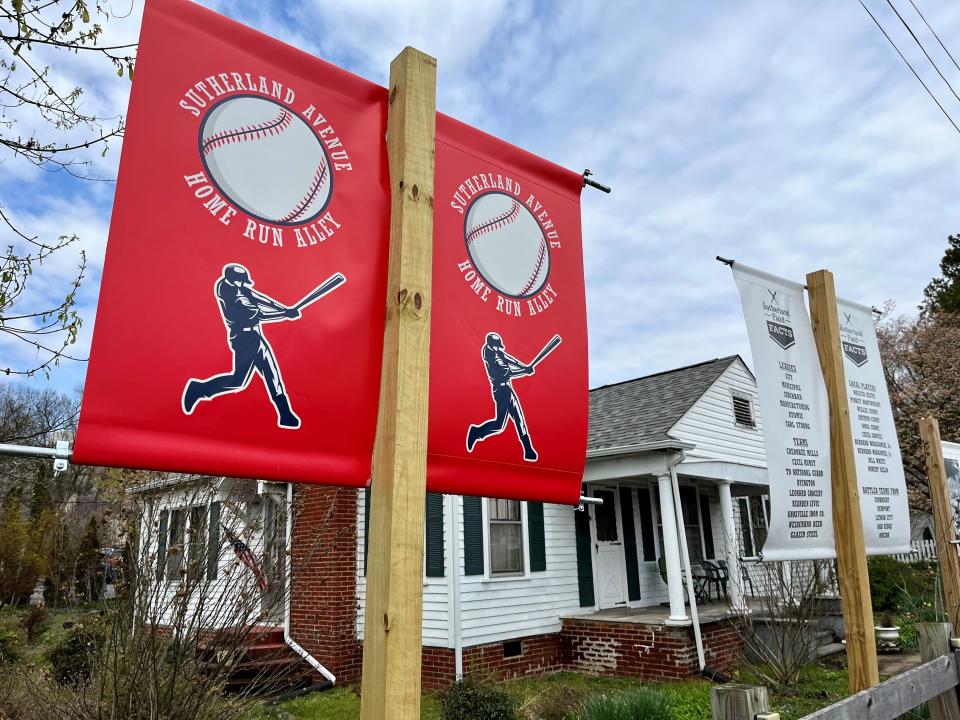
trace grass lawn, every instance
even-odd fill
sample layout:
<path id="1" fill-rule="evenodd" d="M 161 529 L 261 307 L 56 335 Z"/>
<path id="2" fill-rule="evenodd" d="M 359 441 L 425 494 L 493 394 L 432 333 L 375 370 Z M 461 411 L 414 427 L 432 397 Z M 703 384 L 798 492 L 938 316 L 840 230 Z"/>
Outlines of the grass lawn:
<path id="1" fill-rule="evenodd" d="M 783 720 L 795 720 L 847 696 L 847 674 L 845 669 L 831 669 L 813 666 L 804 675 L 801 681 L 785 692 L 771 692 L 771 710 L 780 712 Z M 502 686 L 522 704 L 542 692 L 552 684 L 563 684 L 581 690 L 585 695 L 617 693 L 643 686 L 641 682 L 629 679 L 600 677 L 570 672 L 563 672 L 540 678 L 510 680 Z M 360 701 L 356 687 L 338 687 L 325 692 L 306 696 L 287 702 L 280 706 L 283 713 L 298 720 L 353 720 L 359 717 Z M 670 699 L 673 709 L 673 716 L 679 720 L 711 720 L 710 705 L 710 682 L 692 680 L 684 682 L 645 684 L 663 691 Z M 439 720 L 439 706 L 434 693 L 425 693 L 420 716 L 425 720 Z"/>

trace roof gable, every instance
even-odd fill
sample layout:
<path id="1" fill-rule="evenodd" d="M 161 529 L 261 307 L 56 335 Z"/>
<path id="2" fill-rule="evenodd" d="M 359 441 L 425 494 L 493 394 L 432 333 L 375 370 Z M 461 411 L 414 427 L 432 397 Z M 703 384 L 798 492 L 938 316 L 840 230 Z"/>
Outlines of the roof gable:
<path id="1" fill-rule="evenodd" d="M 715 382 L 728 367 L 741 359 L 734 355 L 590 390 L 588 449 L 592 450 L 670 440 L 668 432 Z"/>

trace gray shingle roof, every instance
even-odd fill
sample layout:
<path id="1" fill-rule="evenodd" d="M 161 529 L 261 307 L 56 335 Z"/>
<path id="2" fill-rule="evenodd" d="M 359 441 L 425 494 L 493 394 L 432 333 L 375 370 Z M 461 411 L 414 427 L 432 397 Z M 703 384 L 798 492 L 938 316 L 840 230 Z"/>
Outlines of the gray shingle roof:
<path id="1" fill-rule="evenodd" d="M 590 450 L 669 440 L 668 431 L 738 357 L 734 355 L 611 385 L 601 386 L 590 391 L 588 445 Z"/>

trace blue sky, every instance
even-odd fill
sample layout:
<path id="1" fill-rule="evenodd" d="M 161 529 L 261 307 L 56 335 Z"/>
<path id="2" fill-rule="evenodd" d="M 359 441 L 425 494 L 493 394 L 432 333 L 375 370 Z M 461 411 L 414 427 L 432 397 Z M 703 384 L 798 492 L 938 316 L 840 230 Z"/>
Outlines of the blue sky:
<path id="1" fill-rule="evenodd" d="M 751 360 L 737 294 L 728 270 L 713 260 L 718 253 L 796 280 L 822 266 L 834 270 L 840 295 L 876 306 L 893 299 L 900 313 L 913 313 L 946 245 L 946 235 L 960 231 L 956 205 L 960 160 L 960 139 L 855 0 L 807 2 L 761 0 L 734 2 L 469 2 L 230 2 L 215 0 L 203 4 L 384 85 L 391 57 L 410 44 L 439 58 L 438 109 L 579 172 L 589 166 L 614 194 L 584 190 L 583 215 L 592 387 L 736 352 Z M 87 356 L 114 184 L 85 183 L 1 157 L 0 201 L 22 223 L 39 234 L 78 233 L 92 266 L 81 296 L 85 325 L 75 353 Z M 111 116 L 125 111 L 130 84 L 100 62 L 54 55 L 53 77 L 86 85 L 85 107 Z M 882 1 L 868 3 L 959 121 L 960 107 Z M 960 51 L 960 6 L 945 0 L 914 0 L 956 56 Z M 34 277 L 34 300 L 56 292 L 76 259 L 67 253 Z M 107 25 L 110 42 L 135 40 L 142 7 L 136 3 L 128 17 Z M 69 362 L 55 370 L 50 382 L 65 391 L 83 382 L 85 365 Z M 119 143 L 92 168 L 106 177 L 115 177 Z M 27 361 L 20 349 L 0 339 L 0 363 Z M 905 0 L 897 2 L 916 29 L 924 27 Z M 941 51 L 933 55 L 955 71 L 947 77 L 960 83 L 960 75 Z M 939 50 L 929 33 L 920 36 Z"/>

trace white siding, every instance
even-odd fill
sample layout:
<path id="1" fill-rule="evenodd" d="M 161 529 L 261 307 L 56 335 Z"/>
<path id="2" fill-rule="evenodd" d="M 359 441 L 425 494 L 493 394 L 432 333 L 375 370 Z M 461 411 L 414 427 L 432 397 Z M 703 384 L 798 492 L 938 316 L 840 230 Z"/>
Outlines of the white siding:
<path id="1" fill-rule="evenodd" d="M 577 580 L 574 511 L 570 506 L 544 504 L 544 526 L 547 568 L 544 572 L 529 573 L 529 552 L 525 559 L 526 575 L 518 578 L 490 578 L 486 576 L 461 577 L 461 623 L 464 646 L 471 646 L 531 635 L 559 632 L 561 628 L 560 616 L 580 611 Z M 463 547 L 462 499 L 457 498 L 460 507 L 459 518 L 460 546 Z M 484 568 L 489 571 L 489 559 L 485 548 Z M 525 520 L 523 531 L 525 544 L 528 530 Z M 463 559 L 461 554 L 459 571 L 463 573 Z M 486 519 L 486 501 L 484 511 Z"/>
<path id="2" fill-rule="evenodd" d="M 722 374 L 704 394 L 673 427 L 669 433 L 672 438 L 696 444 L 695 448 L 686 454 L 690 460 L 711 459 L 761 467 L 766 467 L 756 382 L 738 358 Z M 735 391 L 751 397 L 756 428 L 746 428 L 735 424 L 731 394 Z"/>
<path id="3" fill-rule="evenodd" d="M 448 591 L 447 584 L 448 577 L 425 577 L 423 591 L 423 645 L 437 647 L 452 647 L 452 639 L 448 631 L 447 612 Z M 357 637 L 362 640 L 365 614 L 364 538 L 366 533 L 364 512 L 365 490 L 359 490 L 357 508 L 357 599 L 358 603 L 357 622 Z M 444 502 L 444 536 L 445 540 L 450 532 L 450 519 Z M 444 557 L 448 567 L 450 563 L 449 550 L 445 541 L 444 548 Z"/>
<path id="4" fill-rule="evenodd" d="M 457 569 L 460 574 L 460 596 L 462 640 L 465 647 L 519 637 L 557 632 L 561 629 L 560 616 L 580 612 L 576 567 L 574 516 L 572 507 L 544 504 L 544 528 L 547 553 L 547 570 L 513 578 L 490 578 L 486 576 L 463 576 L 463 542 L 462 497 L 456 497 L 460 554 L 457 560 Z M 451 647 L 453 643 L 453 631 L 447 618 L 448 600 L 448 578 L 425 578 L 424 601 L 423 644 L 428 646 Z M 363 573 L 363 548 L 364 526 L 362 490 L 358 505 L 357 591 L 360 608 L 358 615 L 358 636 L 362 639 L 365 584 Z M 450 532 L 451 522 L 448 504 L 444 502 L 444 533 Z M 450 568 L 449 545 L 445 542 L 445 560 Z M 488 570 L 489 561 L 485 547 L 484 564 Z M 523 533 L 526 544 L 527 526 L 525 521 Z M 525 567 L 529 568 L 528 550 L 525 559 Z"/>
<path id="5" fill-rule="evenodd" d="M 243 539 L 255 554 L 262 555 L 264 537 L 261 529 L 247 530 L 241 519 L 235 518 L 225 501 L 230 497 L 229 490 L 211 491 L 188 487 L 174 486 L 150 499 L 140 498 L 144 506 L 141 522 L 141 565 L 153 578 L 149 584 L 149 598 L 142 598 L 151 622 L 170 625 L 174 624 L 175 596 L 183 589 L 180 581 L 167 581 L 165 565 L 160 578 L 156 578 L 159 544 L 160 512 L 181 509 L 189 512 L 190 507 L 203 506 L 208 513 L 211 500 L 223 502 L 221 520 L 225 525 L 243 534 Z M 252 601 L 249 616 L 244 615 L 246 608 L 233 598 L 242 590 L 254 598 L 259 598 L 260 592 L 253 572 L 240 564 L 231 547 L 221 532 L 217 578 L 212 581 L 203 580 L 197 583 L 187 602 L 186 620 L 181 621 L 185 627 L 218 628 L 258 621 L 259 602 Z M 205 537 L 200 571 L 206 579 L 207 565 L 207 541 Z M 202 601 L 203 614 L 196 618 Z M 170 555 L 170 546 L 165 550 Z"/>

